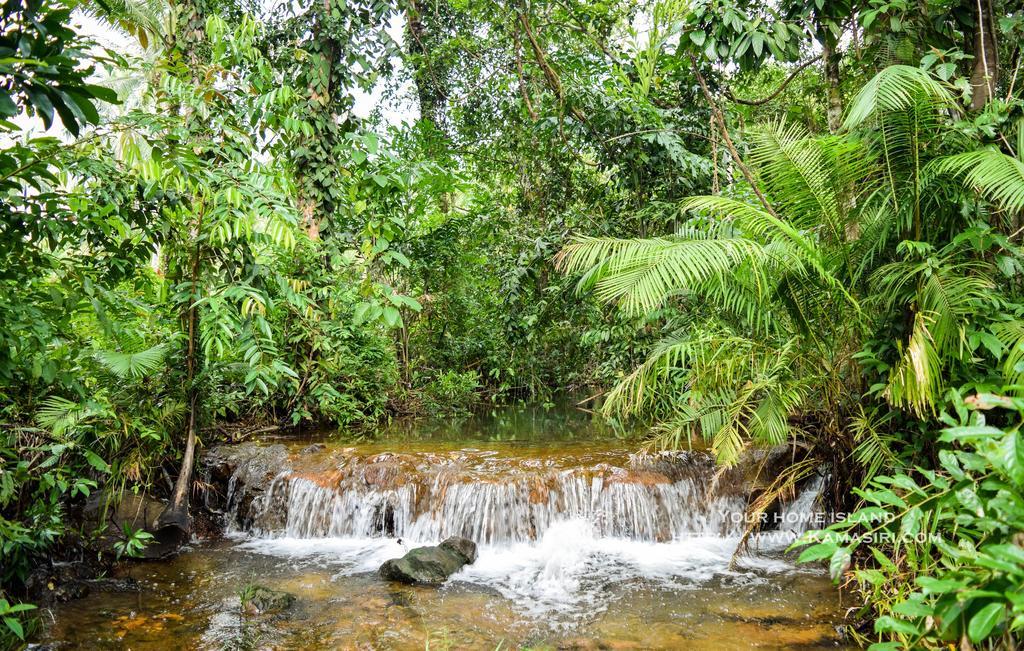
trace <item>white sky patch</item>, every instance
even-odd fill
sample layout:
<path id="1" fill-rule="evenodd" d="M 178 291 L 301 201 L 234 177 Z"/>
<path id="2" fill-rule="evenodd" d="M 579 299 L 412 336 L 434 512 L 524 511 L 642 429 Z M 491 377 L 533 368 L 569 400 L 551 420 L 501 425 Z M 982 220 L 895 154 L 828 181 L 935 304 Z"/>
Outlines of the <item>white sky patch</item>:
<path id="1" fill-rule="evenodd" d="M 419 108 L 413 96 L 411 79 L 404 79 L 395 97 L 385 99 L 384 90 L 389 80 L 381 79 L 370 93 L 358 90 L 354 93 L 355 101 L 353 111 L 359 118 L 368 119 L 378 108 L 384 126 L 398 126 L 404 123 L 411 124 L 419 118 Z M 405 39 L 405 18 L 403 13 L 397 13 L 392 16 L 386 29 L 387 33 L 402 47 Z M 392 58 L 392 64 L 397 72 L 396 76 L 401 77 L 404 65 L 400 58 Z"/>

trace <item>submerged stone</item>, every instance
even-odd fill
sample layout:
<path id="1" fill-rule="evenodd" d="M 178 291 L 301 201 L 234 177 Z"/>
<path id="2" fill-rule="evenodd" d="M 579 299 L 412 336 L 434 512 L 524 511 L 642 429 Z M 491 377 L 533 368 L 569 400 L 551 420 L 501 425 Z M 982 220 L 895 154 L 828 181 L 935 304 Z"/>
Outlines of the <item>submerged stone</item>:
<path id="1" fill-rule="evenodd" d="M 291 593 L 275 590 L 259 585 L 248 585 L 240 593 L 242 611 L 248 614 L 258 614 L 285 611 L 295 603 L 296 597 Z"/>
<path id="2" fill-rule="evenodd" d="M 380 568 L 379 572 L 383 578 L 409 584 L 440 584 L 467 564 L 475 562 L 477 555 L 476 543 L 461 537 L 452 537 L 435 546 L 428 546 L 411 549 L 403 558 L 387 560 Z"/>

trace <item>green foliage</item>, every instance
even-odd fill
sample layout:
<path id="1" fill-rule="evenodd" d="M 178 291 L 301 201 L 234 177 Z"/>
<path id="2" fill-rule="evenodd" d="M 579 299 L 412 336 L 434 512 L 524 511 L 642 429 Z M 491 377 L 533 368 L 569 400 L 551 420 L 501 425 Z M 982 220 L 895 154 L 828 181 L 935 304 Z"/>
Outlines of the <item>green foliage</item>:
<path id="1" fill-rule="evenodd" d="M 1011 539 L 991 521 L 1011 515 L 1015 490 L 988 443 L 1009 446 L 1007 435 L 944 440 L 935 430 L 967 393 L 1024 390 L 1024 303 L 1021 299 L 1024 123 L 1020 118 L 1019 43 L 1024 19 L 1013 3 L 995 0 L 980 23 L 974 7 L 945 0 L 753 3 L 730 0 L 631 2 L 332 2 L 264 8 L 225 2 L 106 0 L 77 7 L 139 40 L 142 59 L 101 50 L 69 28 L 70 10 L 60 3 L 6 2 L 0 14 L 0 128 L 7 136 L 0 152 L 0 562 L 5 590 L 76 528 L 67 515 L 97 488 L 164 490 L 157 478 L 177 466 L 185 441 L 211 442 L 219 420 L 362 426 L 402 413 L 465 412 L 486 399 L 544 398 L 562 388 L 608 389 L 607 417 L 651 419 L 656 444 L 676 448 L 702 436 L 726 464 L 750 444 L 792 444 L 807 454 L 778 476 L 769 497 L 826 462 L 839 495 L 863 481 L 867 509 L 909 508 L 895 528 L 964 532 L 965 547 L 816 548 L 839 575 L 851 563 L 889 642 L 996 639 L 1015 624 Z M 125 531 L 118 555 L 138 554 L 146 532 Z M 976 52 L 979 23 L 995 43 Z M 928 578 L 963 586 L 929 593 Z M 54 132 L 38 135 L 26 126 L 34 119 Z M 378 107 L 364 116 L 367 94 Z"/>
<path id="2" fill-rule="evenodd" d="M 25 630 L 24 626 L 20 620 L 18 613 L 24 613 L 35 609 L 35 606 L 28 604 L 12 604 L 6 599 L 0 598 L 0 618 L 2 618 L 6 630 L 21 640 L 25 640 Z M 0 636 L 0 642 L 8 635 L 4 634 Z"/>
<path id="3" fill-rule="evenodd" d="M 476 392 L 479 387 L 479 377 L 475 371 L 460 372 L 449 370 L 428 381 L 421 390 L 425 410 L 429 413 L 436 413 L 450 411 L 468 411 L 476 402 L 478 398 Z"/>
<path id="4" fill-rule="evenodd" d="M 0 7 L 0 75 L 5 81 L 0 97 L 0 118 L 8 119 L 16 116 L 22 110 L 39 117 L 46 128 L 50 128 L 56 114 L 66 130 L 77 136 L 83 126 L 100 122 L 95 100 L 116 101 L 116 94 L 107 88 L 88 83 L 93 67 L 84 64 L 87 60 L 84 51 L 90 44 L 79 39 L 76 33 L 66 25 L 72 10 L 58 2 L 47 2 L 43 0 L 7 0 Z M 17 128 L 8 122 L 3 125 L 5 132 Z M 10 179 L 4 174 L 3 182 L 6 186 Z"/>
<path id="5" fill-rule="evenodd" d="M 839 580 L 854 557 L 862 559 L 849 574 L 865 599 L 862 611 L 874 616 L 875 649 L 906 648 L 937 648 L 966 639 L 979 648 L 1016 648 L 1024 621 L 1024 605 L 1019 597 L 1024 586 L 1024 554 L 1019 536 L 1024 523 L 1024 444 L 1018 424 L 1002 429 L 985 424 L 979 412 L 969 413 L 961 406 L 960 417 L 965 424 L 948 427 L 939 438 L 938 463 L 934 470 L 918 466 L 903 472 L 877 475 L 858 493 L 863 505 L 824 531 L 809 532 L 797 545 L 806 547 L 799 556 L 802 562 L 828 558 L 834 579 Z M 981 394 L 966 401 L 972 409 L 1006 408 L 1019 415 L 1024 412 L 1024 402 L 1018 399 Z"/>
<path id="6" fill-rule="evenodd" d="M 837 440 L 847 447 L 856 428 L 855 401 L 862 391 L 860 375 L 845 373 L 851 359 L 888 376 L 864 393 L 923 416 L 940 407 L 951 383 L 988 380 L 988 373 L 968 351 L 999 360 L 1005 347 L 995 332 L 1006 332 L 1005 315 L 1017 309 L 1004 298 L 993 298 L 995 268 L 986 253 L 1005 247 L 1000 235 L 966 216 L 959 206 L 977 189 L 977 198 L 993 200 L 993 209 L 1012 209 L 1012 176 L 997 187 L 976 180 L 989 174 L 976 155 L 945 156 L 922 138 L 926 127 L 935 141 L 960 147 L 960 138 L 946 111 L 953 98 L 923 71 L 900 67 L 883 70 L 855 100 L 847 123 L 853 127 L 871 122 L 862 134 L 810 138 L 798 129 L 775 124 L 762 126 L 751 137 L 750 162 L 772 205 L 768 208 L 725 196 L 694 197 L 680 202 L 679 209 L 697 214 L 670 238 L 631 240 L 577 237 L 561 254 L 565 271 L 582 273 L 578 287 L 631 313 L 645 313 L 675 303 L 695 313 L 677 334 L 656 347 L 649 358 L 613 390 L 605 408 L 635 414 L 672 396 L 672 412 L 661 443 L 673 445 L 698 433 L 711 441 L 723 462 L 734 461 L 745 440 L 775 444 L 809 435 L 796 420 L 835 424 L 810 435 L 834 450 Z M 894 336 L 882 361 L 873 352 L 872 333 Z M 868 470 L 877 465 L 877 450 L 860 449 Z M 957 174 L 973 174 L 974 182 L 965 187 L 957 182 Z M 930 210 L 928 233 L 921 228 L 923 210 Z M 1003 249 L 1016 259 L 1020 252 L 1012 244 Z M 719 310 L 712 316 L 701 310 L 709 303 Z M 935 197 L 954 198 L 940 205 Z"/>
<path id="7" fill-rule="evenodd" d="M 144 350 L 133 353 L 122 353 L 110 351 L 99 351 L 96 355 L 99 362 L 110 372 L 120 378 L 130 377 L 137 379 L 152 373 L 160 367 L 164 360 L 167 349 L 166 344 L 158 344 Z"/>
<path id="8" fill-rule="evenodd" d="M 141 556 L 142 552 L 145 548 L 154 538 L 152 534 L 143 530 L 134 530 L 126 523 L 124 523 L 122 532 L 124 539 L 115 542 L 113 547 L 117 558 L 119 559 L 124 556 L 133 557 Z"/>

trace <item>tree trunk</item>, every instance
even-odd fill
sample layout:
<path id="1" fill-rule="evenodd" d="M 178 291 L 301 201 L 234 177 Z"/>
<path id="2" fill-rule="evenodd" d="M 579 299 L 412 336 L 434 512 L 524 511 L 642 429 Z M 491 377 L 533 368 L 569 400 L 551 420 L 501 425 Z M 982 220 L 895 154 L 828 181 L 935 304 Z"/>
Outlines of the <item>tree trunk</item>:
<path id="1" fill-rule="evenodd" d="M 429 29 L 424 23 L 424 8 L 420 0 L 411 0 L 406 11 L 409 53 L 415 56 L 413 78 L 422 119 L 431 121 L 435 128 L 445 133 L 446 124 L 444 106 L 446 98 L 445 85 L 432 61 L 430 47 L 431 35 Z M 440 7 L 435 6 L 434 11 L 441 11 Z"/>
<path id="2" fill-rule="evenodd" d="M 975 111 L 980 110 L 994 97 L 999 79 L 997 29 L 991 0 L 974 0 L 975 22 L 973 45 L 974 62 L 971 77 L 972 94 L 971 109 Z"/>
<path id="3" fill-rule="evenodd" d="M 179 546 L 187 542 L 191 532 L 191 520 L 189 512 L 189 497 L 193 474 L 198 414 L 202 402 L 195 381 L 198 364 L 198 288 L 201 266 L 201 236 L 205 209 L 201 200 L 195 202 L 197 210 L 194 230 L 190 229 L 191 240 L 193 244 L 190 274 L 190 289 L 189 298 L 182 315 L 183 326 L 187 335 L 186 366 L 186 400 L 189 406 L 185 451 L 170 501 L 157 519 L 155 537 L 160 544 Z M 199 5 L 193 2 L 182 4 L 184 10 L 176 27 L 175 47 L 180 49 L 193 74 L 192 84 L 197 86 L 202 65 L 200 49 L 204 34 L 204 15 Z M 185 120 L 197 119 L 190 111 L 185 116 Z"/>
<path id="4" fill-rule="evenodd" d="M 822 41 L 822 54 L 823 76 L 826 81 L 828 101 L 827 116 L 828 128 L 831 133 L 836 133 L 841 129 L 843 109 L 841 90 L 840 63 L 840 56 L 835 50 L 835 43 L 830 33 L 824 31 Z M 818 28 L 823 31 L 826 28 Z"/>
<path id="5" fill-rule="evenodd" d="M 187 440 L 185 451 L 171 500 L 157 519 L 155 537 L 159 543 L 175 547 L 187 543 L 191 532 L 191 525 L 189 493 L 194 466 L 196 439 L 196 420 L 198 404 L 197 396 L 193 395 L 190 403 Z"/>
<path id="6" fill-rule="evenodd" d="M 179 472 L 170 501 L 157 520 L 156 526 L 158 543 L 184 545 L 191 532 L 191 520 L 189 512 L 189 497 L 194 466 L 198 412 L 200 405 L 200 397 L 195 381 L 198 364 L 198 286 L 201 262 L 201 246 L 199 242 L 203 220 L 203 210 L 201 202 L 194 236 L 196 240 L 192 258 L 189 300 L 183 314 L 187 335 L 186 368 L 186 393 L 189 409 L 186 437 L 186 445 Z"/>
<path id="7" fill-rule="evenodd" d="M 413 79 L 420 108 L 421 119 L 430 121 L 433 126 L 443 137 L 433 153 L 440 155 L 447 151 L 447 143 L 450 137 L 446 111 L 448 81 L 445 70 L 432 59 L 431 47 L 443 36 L 443 12 L 451 11 L 444 0 L 437 0 L 431 3 L 434 24 L 433 33 L 429 24 L 424 22 L 424 6 L 420 0 L 410 0 L 406 10 L 408 51 L 413 57 Z M 439 198 L 439 208 L 444 215 L 451 211 L 452 198 L 449 193 L 442 193 Z"/>
<path id="8" fill-rule="evenodd" d="M 323 37 L 323 22 L 332 14 L 332 0 L 324 0 L 322 8 L 316 11 L 311 11 L 313 40 L 318 49 L 313 56 L 319 57 L 319 63 L 310 60 L 309 65 L 311 69 L 327 70 L 326 79 L 313 75 L 309 76 L 307 86 L 307 96 L 310 112 L 319 113 L 329 122 L 334 122 L 334 88 L 332 84 L 335 66 L 336 52 L 335 42 L 328 37 Z M 310 177 L 315 172 L 319 161 L 311 163 L 305 157 L 295 162 L 297 202 L 302 221 L 302 225 L 311 240 L 318 240 L 321 236 L 321 222 L 326 221 L 325 208 L 329 214 L 331 207 L 322 205 L 318 198 L 326 195 L 322 184 Z M 316 140 L 323 134 L 315 134 L 309 139 Z M 313 120 L 314 125 L 320 121 Z"/>

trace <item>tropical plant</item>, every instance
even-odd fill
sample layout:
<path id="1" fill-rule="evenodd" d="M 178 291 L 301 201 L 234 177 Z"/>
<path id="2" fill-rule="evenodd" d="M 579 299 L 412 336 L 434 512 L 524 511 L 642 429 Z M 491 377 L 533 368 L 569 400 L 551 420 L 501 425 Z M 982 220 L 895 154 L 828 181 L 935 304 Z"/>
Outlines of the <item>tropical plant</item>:
<path id="1" fill-rule="evenodd" d="M 12 604 L 6 599 L 0 598 L 0 616 L 3 620 L 6 630 L 16 636 L 20 640 L 25 640 L 25 630 L 23 625 L 19 619 L 19 613 L 24 613 L 35 609 L 35 606 L 28 604 Z M 1 642 L 6 635 L 0 635 Z"/>
<path id="2" fill-rule="evenodd" d="M 648 360 L 612 390 L 606 408 L 634 415 L 670 395 L 672 406 L 661 429 L 660 444 L 678 444 L 682 436 L 704 435 L 723 462 L 734 461 L 746 439 L 774 445 L 787 440 L 826 440 L 826 447 L 845 451 L 831 460 L 840 466 L 853 441 L 854 407 L 861 395 L 884 397 L 889 404 L 925 415 L 941 406 L 949 381 L 977 364 L 980 340 L 992 343 L 994 323 L 1009 306 L 989 298 L 995 270 L 989 252 L 1017 254 L 1016 246 L 1001 250 L 1006 241 L 959 208 L 977 186 L 995 201 L 1014 195 L 979 168 L 977 155 L 943 156 L 952 147 L 966 146 L 949 117 L 954 97 L 924 70 L 898 66 L 881 71 L 854 99 L 845 123 L 851 135 L 814 138 L 781 124 L 763 125 L 750 135 L 750 163 L 766 200 L 760 205 L 725 196 L 693 197 L 678 204 L 681 212 L 696 213 L 674 236 L 643 241 L 579 237 L 559 254 L 563 270 L 582 274 L 578 287 L 629 312 L 648 312 L 670 302 L 689 307 L 694 315 L 675 336 L 657 345 Z M 886 372 L 885 380 L 864 387 L 858 365 L 872 367 L 861 349 L 871 332 L 893 337 L 885 361 L 873 359 L 875 372 Z M 941 172 L 971 174 L 975 182 L 965 186 Z M 921 227 L 924 212 L 930 216 L 927 232 Z"/>
<path id="3" fill-rule="evenodd" d="M 123 539 L 115 542 L 113 546 L 116 556 L 119 560 L 122 556 L 134 557 L 140 556 L 145 547 L 154 539 L 153 534 L 141 529 L 133 529 L 125 522 L 122 529 Z"/>
<path id="4" fill-rule="evenodd" d="M 1018 418 L 1024 411 L 1024 400 L 981 393 L 959 404 L 961 423 L 945 429 L 939 439 L 938 467 L 934 470 L 920 466 L 899 473 L 877 475 L 858 493 L 863 505 L 823 531 L 808 532 L 795 546 L 806 546 L 799 557 L 802 562 L 828 558 L 833 579 L 855 585 L 865 600 L 860 613 L 872 615 L 874 635 L 857 635 L 874 650 L 893 649 L 944 648 L 950 643 L 977 648 L 1018 648 L 1024 620 L 1024 549 L 1020 532 L 1024 527 L 1024 443 L 1017 423 L 1005 429 L 985 425 L 980 410 L 1007 409 Z M 845 574 L 854 555 L 863 558 L 856 568 Z"/>

